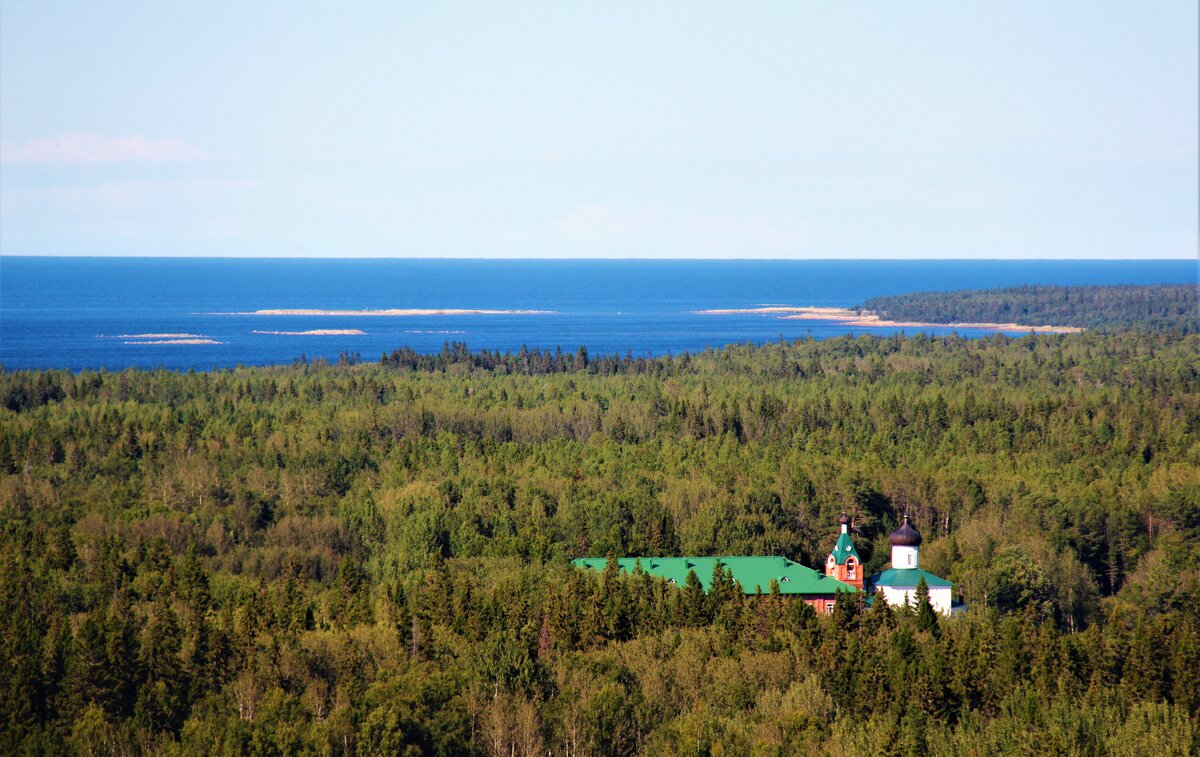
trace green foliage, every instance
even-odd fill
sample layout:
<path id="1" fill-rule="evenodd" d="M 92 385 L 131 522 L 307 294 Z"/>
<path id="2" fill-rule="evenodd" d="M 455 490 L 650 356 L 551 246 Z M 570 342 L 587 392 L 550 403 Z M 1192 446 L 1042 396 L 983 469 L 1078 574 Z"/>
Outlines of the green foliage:
<path id="1" fill-rule="evenodd" d="M 504 356 L 452 346 L 436 357 L 398 352 L 384 363 L 244 369 L 206 373 L 0 373 L 0 725 L 3 753 L 432 754 L 592 753 L 1001 753 L 1024 750 L 1037 732 L 1046 751 L 1123 753 L 1145 743 L 1162 753 L 1194 751 L 1199 707 L 1200 602 L 1200 337 L 1175 333 L 1091 333 L 1015 340 L 911 337 L 810 340 L 643 360 L 531 351 Z M 915 612 L 841 599 L 831 617 L 781 596 L 776 585 L 748 598 L 720 566 L 706 595 L 694 573 L 679 587 L 641 572 L 589 574 L 568 567 L 573 556 L 778 554 L 819 566 L 832 545 L 841 511 L 855 515 L 856 543 L 869 571 L 884 566 L 898 513 L 909 512 L 923 533 L 922 565 L 951 580 L 972 608 L 961 618 L 938 617 L 918 595 Z"/>
<path id="2" fill-rule="evenodd" d="M 937 615 L 931 604 L 928 586 L 924 577 L 920 577 L 914 593 L 916 603 L 915 608 L 915 626 L 919 630 L 931 633 L 936 636 L 940 635 L 940 628 Z"/>
<path id="3" fill-rule="evenodd" d="M 1031 286 L 986 290 L 966 290 L 950 292 L 923 292 L 873 298 L 863 303 L 862 308 L 873 311 L 888 319 L 940 323 L 1014 323 L 1032 326 L 1051 325 L 1093 328 L 1138 328 L 1176 331 L 1193 334 L 1200 332 L 1200 289 L 1194 284 L 1143 286 Z"/>

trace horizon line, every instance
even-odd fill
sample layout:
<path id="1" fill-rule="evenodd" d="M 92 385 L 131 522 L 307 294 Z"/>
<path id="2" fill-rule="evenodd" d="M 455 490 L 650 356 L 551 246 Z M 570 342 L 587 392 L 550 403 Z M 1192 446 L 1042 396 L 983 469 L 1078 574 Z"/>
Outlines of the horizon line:
<path id="1" fill-rule="evenodd" d="M 63 255 L 30 253 L 0 253 L 0 258 L 86 259 L 205 260 L 298 260 L 403 261 L 528 262 L 532 261 L 563 262 L 587 261 L 600 262 L 1026 262 L 1030 261 L 1047 262 L 1192 262 L 1200 266 L 1200 258 L 1174 257 L 986 257 L 819 257 L 790 258 L 768 257 L 635 257 L 631 256 L 611 257 L 587 256 L 580 257 L 514 256 L 479 257 L 457 256 L 335 256 L 300 255 L 281 256 L 271 255 L 134 255 L 82 254 Z"/>

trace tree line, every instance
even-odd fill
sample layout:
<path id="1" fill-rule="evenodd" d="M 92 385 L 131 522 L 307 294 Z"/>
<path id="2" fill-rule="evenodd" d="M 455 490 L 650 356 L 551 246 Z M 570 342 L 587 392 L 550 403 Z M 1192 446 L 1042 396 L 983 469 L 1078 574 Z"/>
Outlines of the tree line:
<path id="1" fill-rule="evenodd" d="M 1178 285 L 1054 286 L 1026 286 L 985 290 L 968 290 L 945 292 L 924 292 L 878 297 L 865 301 L 861 307 L 893 320 L 945 323 L 980 322 L 1013 323 L 1032 326 L 1047 325 L 1072 326 L 1088 328 L 1166 330 L 1194 333 L 1200 332 L 1200 288 L 1195 283 Z"/>

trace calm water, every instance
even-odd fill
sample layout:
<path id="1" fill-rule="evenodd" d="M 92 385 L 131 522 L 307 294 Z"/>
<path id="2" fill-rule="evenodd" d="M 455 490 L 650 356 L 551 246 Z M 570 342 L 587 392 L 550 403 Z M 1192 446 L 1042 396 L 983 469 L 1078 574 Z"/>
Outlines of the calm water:
<path id="1" fill-rule="evenodd" d="M 400 345 L 436 352 L 448 340 L 465 342 L 472 348 L 515 350 L 523 345 L 572 350 L 583 344 L 594 354 L 631 351 L 636 355 L 697 351 L 730 343 L 864 332 L 887 334 L 889 329 L 864 329 L 823 322 L 786 320 L 767 315 L 704 316 L 692 311 L 766 305 L 853 306 L 872 296 L 907 292 L 1036 284 L 1196 283 L 1197 263 L 1187 261 L 649 261 L 273 260 L 0 257 L 0 362 L 7 368 L 123 368 L 131 366 L 204 369 L 290 362 L 300 355 L 336 358 L 340 351 L 357 352 L 370 361 Z M 269 309 L 387 309 L 391 308 L 440 308 L 556 311 L 545 315 L 455 315 L 420 317 L 253 316 L 220 314 Z M 153 339 L 124 336 L 144 334 L 191 334 L 220 344 L 128 344 Z M 257 331 L 306 331 L 319 329 L 358 329 L 367 333 L 353 336 L 295 336 L 253 333 Z"/>

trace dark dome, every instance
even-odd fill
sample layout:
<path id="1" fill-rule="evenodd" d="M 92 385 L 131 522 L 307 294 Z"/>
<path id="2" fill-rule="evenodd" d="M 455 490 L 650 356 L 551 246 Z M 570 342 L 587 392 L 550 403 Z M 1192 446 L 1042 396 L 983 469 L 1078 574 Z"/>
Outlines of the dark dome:
<path id="1" fill-rule="evenodd" d="M 851 519 L 844 512 L 837 522 L 842 525 L 848 525 L 851 523 Z"/>
<path id="2" fill-rule="evenodd" d="M 922 538 L 918 531 L 909 525 L 907 515 L 906 515 L 901 526 L 890 534 L 889 541 L 892 546 L 906 546 L 915 547 L 921 544 Z"/>

